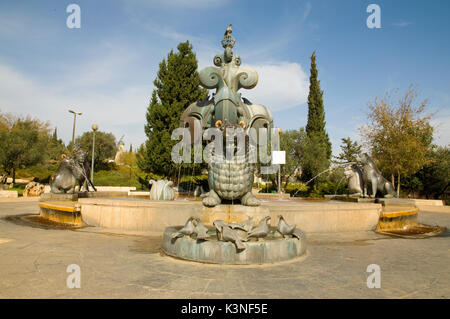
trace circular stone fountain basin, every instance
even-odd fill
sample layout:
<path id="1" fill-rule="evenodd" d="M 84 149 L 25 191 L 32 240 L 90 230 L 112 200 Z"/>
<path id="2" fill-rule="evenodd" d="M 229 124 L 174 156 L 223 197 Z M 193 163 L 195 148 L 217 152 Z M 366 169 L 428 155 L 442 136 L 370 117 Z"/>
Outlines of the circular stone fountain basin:
<path id="1" fill-rule="evenodd" d="M 238 252 L 234 243 L 221 241 L 217 240 L 215 231 L 209 231 L 210 239 L 206 240 L 197 240 L 187 236 L 172 240 L 172 237 L 182 226 L 176 227 L 167 227 L 164 232 L 163 239 L 163 251 L 168 255 L 174 257 L 191 261 L 220 264 L 234 264 L 238 265 L 274 263 L 289 260 L 306 254 L 306 237 L 300 239 L 294 238 L 283 238 L 270 234 L 263 240 L 245 242 L 246 249 Z"/>
<path id="2" fill-rule="evenodd" d="M 325 232 L 337 232 L 368 231 L 376 229 L 382 208 L 382 204 L 366 203 L 352 203 L 333 201 L 311 201 L 293 199 L 289 200 L 263 200 L 261 206 L 253 207 L 240 205 L 222 204 L 212 208 L 203 206 L 202 201 L 185 200 L 163 201 L 155 201 L 130 198 L 81 198 L 78 202 L 81 206 L 81 213 L 82 221 L 88 225 L 121 231 L 150 232 L 163 234 L 166 227 L 184 224 L 189 217 L 198 217 L 206 225 L 212 225 L 213 221 L 220 219 L 228 223 L 240 223 L 252 216 L 257 224 L 265 216 L 271 216 L 271 226 L 276 226 L 277 221 L 280 214 L 291 224 L 295 224 L 306 233 Z"/>

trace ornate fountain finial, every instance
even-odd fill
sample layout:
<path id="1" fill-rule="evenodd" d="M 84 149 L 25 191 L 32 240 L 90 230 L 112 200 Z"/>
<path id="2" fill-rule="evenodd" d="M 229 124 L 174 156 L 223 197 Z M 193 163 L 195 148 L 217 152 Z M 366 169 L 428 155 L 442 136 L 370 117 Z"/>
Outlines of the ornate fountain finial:
<path id="1" fill-rule="evenodd" d="M 231 36 L 232 30 L 232 24 L 230 24 L 227 28 L 225 32 L 224 36 L 221 42 L 224 49 L 226 49 L 228 46 L 231 50 L 234 46 L 235 42 L 235 40 L 233 36 Z"/>
<path id="2" fill-rule="evenodd" d="M 224 35 L 228 35 L 232 33 L 232 27 L 231 29 L 232 24 L 230 24 L 227 28 Z"/>

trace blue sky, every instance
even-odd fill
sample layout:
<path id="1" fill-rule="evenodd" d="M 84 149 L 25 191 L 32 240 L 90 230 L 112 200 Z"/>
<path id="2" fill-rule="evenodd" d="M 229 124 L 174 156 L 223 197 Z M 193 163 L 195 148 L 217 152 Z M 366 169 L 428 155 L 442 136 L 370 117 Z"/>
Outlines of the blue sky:
<path id="1" fill-rule="evenodd" d="M 144 141 L 145 114 L 159 62 L 182 41 L 189 40 L 193 44 L 201 68 L 211 65 L 214 55 L 222 51 L 220 41 L 228 24 L 233 23 L 233 34 L 236 39 L 235 52 L 241 56 L 244 65 L 252 66 L 260 75 L 258 86 L 250 91 L 241 90 L 252 102 L 265 105 L 273 111 L 276 125 L 285 129 L 298 128 L 306 124 L 310 55 L 316 50 L 319 76 L 324 94 L 327 128 L 336 154 L 339 150 L 340 138 L 349 136 L 359 140 L 358 129 L 365 121 L 367 103 L 388 90 L 398 88 L 403 91 L 411 84 L 419 84 L 419 99 L 429 99 L 429 112 L 435 112 L 433 123 L 438 125 L 434 141 L 442 146 L 450 143 L 450 9 L 450 1 L 359 1 L 236 1 L 194 0 L 40 1 L 15 0 L 0 2 L 0 111 L 33 116 L 57 126 L 61 138 L 67 143 L 71 138 L 73 117 L 67 110 L 71 108 L 84 114 L 77 119 L 77 135 L 89 129 L 94 122 L 104 131 L 111 132 L 119 139 L 123 135 L 126 144 L 136 147 Z M 367 6 L 373 2 L 381 7 L 381 29 L 370 29 L 366 26 Z M 81 7 L 81 29 L 68 29 L 66 7 L 73 2 Z"/>

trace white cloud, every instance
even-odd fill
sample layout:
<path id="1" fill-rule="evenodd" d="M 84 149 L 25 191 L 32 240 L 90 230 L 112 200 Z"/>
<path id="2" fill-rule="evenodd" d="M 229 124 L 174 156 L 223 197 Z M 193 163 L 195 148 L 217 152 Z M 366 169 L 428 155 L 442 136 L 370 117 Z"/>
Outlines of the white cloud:
<path id="1" fill-rule="evenodd" d="M 119 56 L 110 56 L 101 61 L 90 61 L 69 72 L 67 78 L 57 82 L 44 82 L 0 62 L 0 111 L 24 115 L 30 115 L 44 121 L 50 121 L 52 125 L 58 127 L 59 135 L 66 142 L 71 141 L 72 127 L 72 115 L 68 113 L 69 107 L 84 114 L 77 119 L 77 134 L 90 130 L 90 126 L 94 123 L 98 124 L 102 131 L 112 132 L 118 139 L 125 133 L 125 141 L 136 146 L 145 141 L 145 137 L 143 129 L 145 122 L 145 113 L 152 87 L 150 82 L 137 85 L 127 83 L 117 86 L 117 79 L 120 83 L 120 74 L 132 63 L 132 59 L 119 64 Z M 259 74 L 259 84 L 252 90 L 241 90 L 242 95 L 255 103 L 266 105 L 273 111 L 291 108 L 306 103 L 308 91 L 308 79 L 300 64 L 287 62 L 256 65 L 251 65 Z M 100 84 L 102 88 L 101 93 L 98 89 Z"/>
<path id="2" fill-rule="evenodd" d="M 95 86 L 88 85 L 82 88 L 70 89 L 82 83 L 76 78 L 86 78 L 81 74 L 73 73 L 69 75 L 75 80 L 71 83 L 69 79 L 55 83 L 41 83 L 30 76 L 22 73 L 10 67 L 0 63 L 0 110 L 4 112 L 13 113 L 17 115 L 30 115 L 44 121 L 50 121 L 52 126 L 58 127 L 59 137 L 63 139 L 66 143 L 70 141 L 72 136 L 72 115 L 68 113 L 69 107 L 84 114 L 77 118 L 76 135 L 88 131 L 93 123 L 98 124 L 101 131 L 112 132 L 118 139 L 125 133 L 125 142 L 130 143 L 136 146 L 145 140 L 144 128 L 145 119 L 144 115 L 151 91 L 151 85 L 136 86 L 123 84 L 123 88 L 116 90 L 112 89 L 108 92 L 98 93 Z M 97 79 L 86 77 L 91 80 L 87 84 L 97 83 Z M 99 72 L 98 77 L 102 78 L 106 74 Z M 109 69 L 106 65 L 102 64 L 101 69 Z M 111 63 L 115 63 L 116 59 L 110 59 Z M 114 65 L 109 65 L 109 68 L 114 69 Z"/>
<path id="3" fill-rule="evenodd" d="M 0 14 L 0 36 L 11 39 L 16 39 L 19 35 L 26 36 L 27 42 L 40 43 L 44 40 L 51 38 L 60 31 L 53 28 L 50 21 L 44 17 L 41 17 L 39 14 L 29 15 L 18 14 L 14 12 L 1 11 Z"/>
<path id="4" fill-rule="evenodd" d="M 443 116 L 445 117 L 440 117 L 436 118 L 431 121 L 431 125 L 435 128 L 434 133 L 434 143 L 439 145 L 446 146 L 450 146 L 450 116 Z"/>
<path id="5" fill-rule="evenodd" d="M 301 20 L 305 20 L 309 15 L 311 11 L 312 7 L 311 3 L 309 2 L 307 2 L 306 5 L 305 12 L 304 10 L 303 19 Z"/>
<path id="6" fill-rule="evenodd" d="M 65 83 L 61 83 L 61 87 L 65 87 L 71 90 L 75 88 L 86 88 L 91 89 L 95 86 L 109 85 L 112 83 L 120 82 L 123 78 L 130 71 L 129 68 L 138 64 L 138 56 L 137 52 L 110 45 L 101 45 L 96 51 L 102 53 L 100 54 L 90 55 L 90 59 L 82 63 L 77 63 L 72 65 L 67 64 L 62 72 L 68 75 L 66 79 Z"/>
<path id="7" fill-rule="evenodd" d="M 304 71 L 300 64 L 289 62 L 276 63 L 256 65 L 249 65 L 257 71 L 259 77 L 258 84 L 254 89 L 250 90 L 243 89 L 240 91 L 243 97 L 247 98 L 253 103 L 262 104 L 268 107 L 273 111 L 277 111 L 294 107 L 303 104 L 307 101 L 307 97 L 309 89 L 309 80 L 307 75 Z"/>

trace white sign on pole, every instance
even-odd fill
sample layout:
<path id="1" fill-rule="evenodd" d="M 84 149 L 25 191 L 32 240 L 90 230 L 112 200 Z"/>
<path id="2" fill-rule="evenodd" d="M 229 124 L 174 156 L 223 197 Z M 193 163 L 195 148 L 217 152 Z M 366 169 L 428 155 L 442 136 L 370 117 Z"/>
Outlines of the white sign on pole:
<path id="1" fill-rule="evenodd" d="M 272 164 L 285 164 L 286 160 L 286 156 L 285 151 L 272 151 Z"/>

